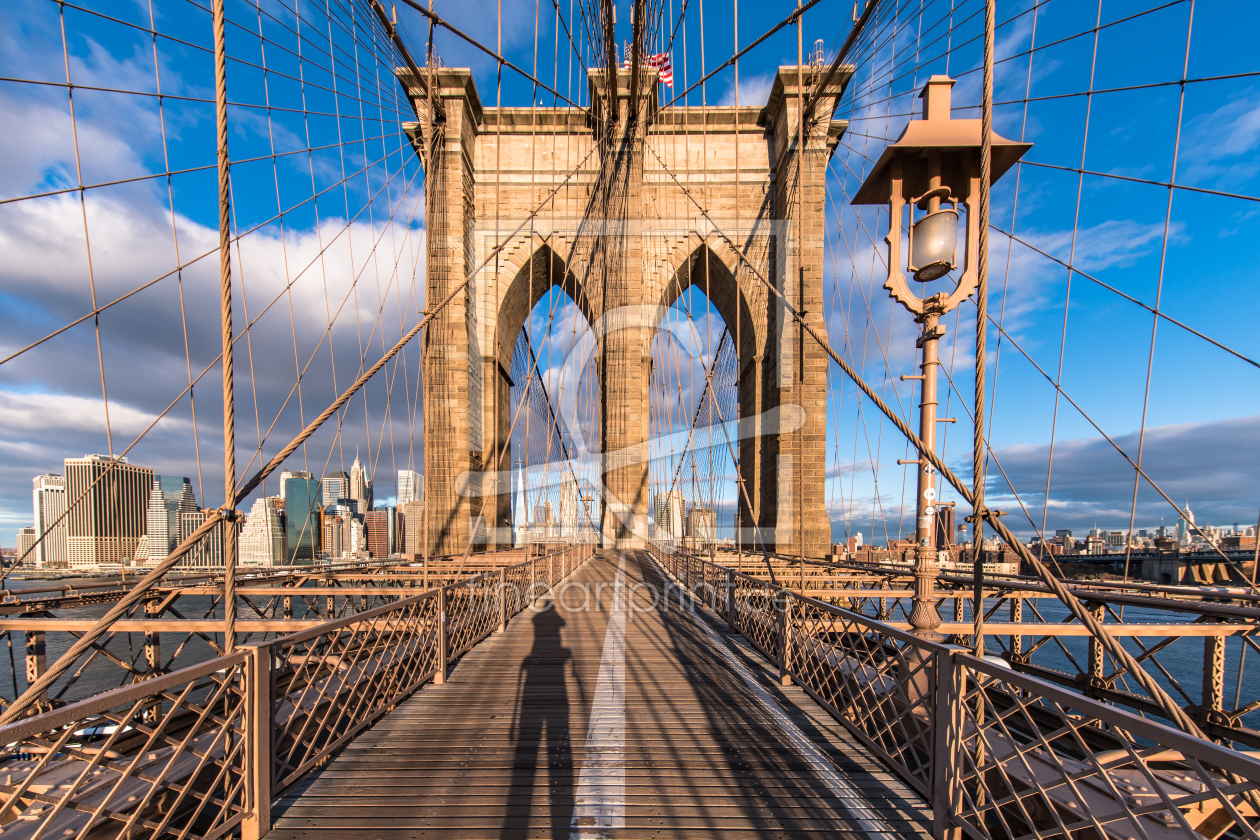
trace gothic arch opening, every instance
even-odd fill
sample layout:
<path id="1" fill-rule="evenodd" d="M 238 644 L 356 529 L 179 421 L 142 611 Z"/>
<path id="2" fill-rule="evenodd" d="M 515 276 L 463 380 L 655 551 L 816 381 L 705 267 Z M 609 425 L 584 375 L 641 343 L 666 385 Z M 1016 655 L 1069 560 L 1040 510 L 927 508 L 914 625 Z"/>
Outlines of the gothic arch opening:
<path id="1" fill-rule="evenodd" d="M 662 324 L 668 324 L 678 310 L 700 315 L 707 335 L 713 340 L 708 359 L 718 377 L 714 382 L 712 399 L 718 403 L 689 407 L 707 416 L 690 419 L 705 427 L 703 458 L 711 459 L 715 470 L 720 462 L 728 478 L 739 474 L 740 482 L 728 482 L 727 496 L 709 502 L 719 538 L 733 538 L 746 547 L 773 540 L 763 537 L 763 518 L 761 498 L 762 487 L 777 480 L 772 440 L 763 440 L 762 412 L 766 411 L 766 372 L 761 365 L 773 316 L 764 287 L 723 243 L 704 242 L 693 236 L 661 292 Z M 665 399 L 657 385 L 668 373 L 657 369 L 657 352 L 665 352 L 669 339 L 660 339 L 660 327 L 650 340 L 653 362 L 651 401 Z M 653 517 L 657 515 L 657 494 L 670 492 L 667 487 L 653 487 Z M 664 432 L 668 421 L 652 412 L 653 424 Z M 727 426 L 724 436 L 716 408 L 718 404 Z M 705 495 L 695 487 L 691 494 L 698 497 Z M 671 477 L 668 483 L 677 484 L 679 479 Z M 686 468 L 700 470 L 695 463 Z M 710 424 L 708 413 L 715 414 Z"/>
<path id="2" fill-rule="evenodd" d="M 729 479 L 736 472 L 739 453 L 739 359 L 734 336 L 725 319 L 699 285 L 692 284 L 674 297 L 653 333 L 649 351 L 651 366 L 648 397 L 651 517 L 651 537 L 659 542 L 685 542 L 700 550 L 720 541 L 730 541 L 735 535 L 735 517 L 740 506 L 738 486 Z"/>
<path id="3" fill-rule="evenodd" d="M 496 348 L 500 364 L 509 369 L 518 334 L 526 324 L 526 318 L 534 313 L 540 302 L 557 287 L 578 310 L 588 325 L 596 320 L 590 299 L 579 280 L 569 270 L 562 256 L 548 244 L 540 244 L 520 267 L 500 294 L 496 326 Z"/>
<path id="4" fill-rule="evenodd" d="M 513 546 L 591 541 L 598 538 L 599 500 L 600 386 L 591 327 L 581 307 L 558 283 L 541 295 L 517 331 L 508 368 L 510 379 L 509 396 L 499 411 L 501 424 L 506 426 L 511 477 L 507 519 Z"/>
<path id="5" fill-rule="evenodd" d="M 741 359 L 748 359 L 760 352 L 764 342 L 764 329 L 758 330 L 757 323 L 764 320 L 765 296 L 757 278 L 748 276 L 747 270 L 737 272 L 738 259 L 723 246 L 721 255 L 708 243 L 701 242 L 681 259 L 662 289 L 660 305 L 663 309 L 671 308 L 681 296 L 694 287 L 700 291 L 708 302 L 720 315 L 737 343 L 735 348 Z M 754 309 L 760 317 L 754 319 Z"/>

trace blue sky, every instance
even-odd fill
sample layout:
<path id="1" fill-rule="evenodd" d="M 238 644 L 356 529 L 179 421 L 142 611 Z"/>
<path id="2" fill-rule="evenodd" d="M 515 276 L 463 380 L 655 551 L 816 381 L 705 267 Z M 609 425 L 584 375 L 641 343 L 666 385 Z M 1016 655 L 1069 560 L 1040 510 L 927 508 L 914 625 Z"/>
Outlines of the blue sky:
<path id="1" fill-rule="evenodd" d="M 1098 284 L 1116 288 L 1240 353 L 1260 359 L 1252 306 L 1258 202 L 1185 190 L 1167 190 L 1175 158 L 1177 184 L 1246 196 L 1259 195 L 1260 87 L 1249 39 L 1260 13 L 1249 5 L 1197 2 L 1187 50 L 1188 3 L 1104 2 L 1095 50 L 1096 2 L 998 3 L 997 131 L 1035 146 L 995 188 L 993 224 L 1017 238 L 993 235 L 990 311 L 1010 335 L 989 331 L 992 446 L 1036 523 L 1051 527 L 1127 527 L 1134 473 L 1068 401 L 1061 399 L 1016 344 L 1134 458 L 1145 405 L 1144 467 L 1178 502 L 1188 497 L 1202 523 L 1256 522 L 1257 368 L 1166 320 L 1159 323 L 1151 357 L 1151 313 Z M 0 42 L 3 77 L 52 83 L 0 82 L 7 120 L 0 174 L 4 331 L 0 356 L 12 353 L 105 302 L 148 282 L 156 283 L 99 315 L 101 355 L 93 318 L 0 366 L 0 544 L 30 522 L 30 477 L 61 468 L 61 458 L 126 447 L 209 365 L 205 378 L 138 445 L 131 460 L 194 479 L 199 501 L 222 502 L 220 418 L 214 148 L 209 16 L 191 3 L 155 2 L 156 56 L 148 2 L 84 3 L 101 15 L 39 2 L 8 8 Z M 423 301 L 421 173 L 396 124 L 409 117 L 384 64 L 304 5 L 305 44 L 327 43 L 340 72 L 312 45 L 299 63 L 292 22 L 278 5 L 229 2 L 229 46 L 234 158 L 260 157 L 233 170 L 237 230 L 256 227 L 237 252 L 237 326 L 257 317 L 248 346 L 237 350 L 239 471 L 259 446 L 269 456 L 344 385 L 413 322 Z M 886 141 L 898 136 L 927 74 L 954 74 L 956 117 L 979 116 L 979 2 L 955 2 L 953 36 L 933 25 L 944 4 L 890 3 L 877 20 L 879 43 L 859 47 L 857 73 L 840 111 L 850 129 L 831 164 L 826 314 L 832 343 L 909 413 L 917 396 L 895 377 L 914 368 L 913 323 L 881 290 L 885 214 L 849 207 L 848 198 Z M 829 490 L 836 535 L 849 532 L 904 528 L 905 446 L 833 367 L 829 408 Z M 376 466 L 385 498 L 393 494 L 391 474 L 421 458 L 415 396 L 417 354 L 413 348 L 352 403 L 340 427 L 320 432 L 298 456 L 310 470 L 347 469 L 356 449 Z M 586 97 L 550 3 L 503 2 L 503 50 L 514 63 L 538 75 L 571 98 Z M 707 5 L 703 30 L 697 1 L 674 41 L 675 92 L 730 56 L 734 4 Z M 958 394 L 970 403 L 974 305 L 952 314 L 942 352 L 959 393 L 947 392 L 946 457 L 967 473 L 971 433 Z M 763 102 L 776 66 L 797 61 L 796 27 L 787 27 L 740 61 L 740 104 Z M 441 30 L 435 44 L 446 66 L 471 66 L 486 105 L 500 97 L 493 60 Z M 853 3 L 825 0 L 805 15 L 805 50 L 819 37 L 834 51 L 847 31 Z M 434 2 L 436 12 L 491 47 L 499 34 L 494 4 Z M 788 3 L 741 3 L 738 42 L 745 45 L 791 11 Z M 1018 531 L 1032 532 L 1009 488 L 992 465 L 990 491 Z M 1139 493 L 1136 527 L 1152 527 L 1176 514 L 1145 486 Z M 528 105 L 533 84 L 504 69 L 502 104 Z M 418 57 L 427 29 L 421 15 L 399 4 L 398 17 Z M 734 101 L 730 67 L 704 86 L 709 104 Z M 704 335 L 718 335 L 698 293 L 685 300 Z M 547 368 L 545 308 L 538 309 L 530 332 Z M 13 198 L 120 180 L 127 183 L 19 202 Z M 629 3 L 621 2 L 618 41 L 629 37 Z M 105 435 L 102 367 L 109 401 L 111 439 Z M 65 85 L 67 64 L 76 89 L 73 119 Z M 1055 450 L 1048 505 L 1044 491 L 1052 438 Z M 248 30 L 261 25 L 270 42 L 265 53 Z M 730 463 L 715 456 L 708 469 L 729 475 Z M 1067 171 L 1078 168 L 1157 184 Z M 1069 271 L 1034 248 L 1093 277 Z"/>

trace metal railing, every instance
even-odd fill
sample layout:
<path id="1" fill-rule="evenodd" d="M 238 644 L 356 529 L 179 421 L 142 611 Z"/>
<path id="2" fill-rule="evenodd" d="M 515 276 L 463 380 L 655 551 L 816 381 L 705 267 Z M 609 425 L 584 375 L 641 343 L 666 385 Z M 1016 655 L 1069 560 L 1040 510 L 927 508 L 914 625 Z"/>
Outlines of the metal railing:
<path id="1" fill-rule="evenodd" d="M 1006 663 L 972 656 L 966 649 L 928 641 L 880 621 L 788 590 L 700 558 L 654 548 L 650 551 L 657 564 L 778 667 L 782 683 L 796 683 L 933 805 L 935 837 L 999 839 L 1069 837 L 1126 840 L 1260 838 L 1260 761 L 1257 756 L 1194 737 L 1040 679 L 1012 671 Z"/>
<path id="2" fill-rule="evenodd" d="M 24 719 L 0 729 L 5 756 L 0 759 L 0 834 L 7 838 L 218 838 L 240 832 L 245 838 L 261 838 L 270 828 L 270 807 L 275 796 L 327 760 L 354 737 L 427 682 L 443 683 L 448 666 L 592 557 L 593 548 L 581 544 L 428 591 L 276 639 L 253 642 L 231 654 Z"/>
<path id="3" fill-rule="evenodd" d="M 1070 581 L 1061 582 L 1115 636 L 1210 738 L 1227 740 L 1240 749 L 1260 750 L 1260 686 L 1240 676 L 1245 656 L 1260 652 L 1260 609 L 1253 594 L 1238 588 L 1163 586 L 1130 582 Z M 986 651 L 1005 660 L 1013 670 L 1056 684 L 1098 700 L 1168 719 L 1165 710 L 1138 685 L 1128 666 L 1116 660 L 1066 608 L 1057 595 L 1035 578 L 986 574 L 982 580 Z M 818 562 L 771 554 L 770 567 L 759 557 L 725 554 L 711 560 L 900 629 L 908 629 L 913 594 L 911 573 L 905 568 Z M 936 630 L 963 645 L 974 646 L 974 575 L 938 575 L 935 599 L 945 623 Z"/>

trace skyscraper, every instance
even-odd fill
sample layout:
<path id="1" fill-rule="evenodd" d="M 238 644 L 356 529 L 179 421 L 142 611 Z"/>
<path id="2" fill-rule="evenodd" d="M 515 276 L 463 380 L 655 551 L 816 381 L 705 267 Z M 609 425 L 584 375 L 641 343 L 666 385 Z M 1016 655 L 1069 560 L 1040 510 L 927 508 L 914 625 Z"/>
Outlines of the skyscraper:
<path id="1" fill-rule="evenodd" d="M 1180 543 L 1184 546 L 1188 544 L 1192 539 L 1193 531 L 1192 527 L 1195 523 L 1195 518 L 1193 513 L 1190 508 L 1187 500 L 1185 508 L 1176 526 L 1176 536 Z"/>
<path id="2" fill-rule="evenodd" d="M 397 475 L 397 503 L 400 507 L 409 502 L 419 502 L 424 500 L 424 474 L 409 470 L 398 470 Z"/>
<path id="3" fill-rule="evenodd" d="M 548 537 L 554 536 L 555 519 L 554 514 L 554 509 L 552 503 L 548 500 L 540 503 L 535 506 L 534 515 L 534 528 L 538 530 L 541 536 Z"/>
<path id="4" fill-rule="evenodd" d="M 573 475 L 569 474 L 562 481 L 559 489 L 558 512 L 558 535 L 562 537 L 571 537 L 576 535 L 580 516 L 578 485 Z"/>
<path id="5" fill-rule="evenodd" d="M 134 558 L 139 539 L 146 531 L 148 502 L 154 476 L 153 469 L 130 464 L 124 456 L 113 459 L 103 455 L 86 455 L 81 458 L 65 459 L 66 500 L 78 500 L 67 516 L 67 554 L 69 567 L 90 569 L 104 563 L 121 564 Z"/>
<path id="6" fill-rule="evenodd" d="M 32 553 L 27 557 L 28 563 L 34 554 L 32 550 L 35 545 L 38 535 L 37 528 L 32 526 L 22 527 L 17 536 L 18 545 L 17 546 L 18 556 L 21 557 L 29 551 Z"/>
<path id="7" fill-rule="evenodd" d="M 338 503 L 325 506 L 321 512 L 322 530 L 321 528 L 322 540 L 320 555 L 332 560 L 340 560 L 349 549 L 351 535 L 351 523 L 355 518 L 354 507 L 357 503 L 350 499 L 343 499 Z"/>
<path id="8" fill-rule="evenodd" d="M 277 504 L 278 497 L 256 498 L 241 534 L 239 546 L 239 558 L 241 566 L 273 566 L 284 563 L 285 549 L 284 542 L 285 536 Z"/>
<path id="9" fill-rule="evenodd" d="M 340 506 L 334 506 L 325 510 L 322 516 L 322 554 L 326 555 L 328 559 L 335 561 L 341 558 L 345 552 L 344 541 L 346 531 L 344 515 L 332 512 Z"/>
<path id="10" fill-rule="evenodd" d="M 33 478 L 33 507 L 36 538 L 43 534 L 43 539 L 37 542 L 31 556 L 27 557 L 27 564 L 40 568 L 65 568 L 67 564 L 67 522 L 62 516 L 66 510 L 66 483 L 64 477 L 56 474 L 46 474 Z"/>
<path id="11" fill-rule="evenodd" d="M 280 473 L 280 497 L 283 501 L 286 497 L 285 485 L 288 479 L 295 478 L 310 479 L 313 475 L 307 471 L 297 470 L 293 471 L 285 470 Z"/>
<path id="12" fill-rule="evenodd" d="M 286 503 L 286 564 L 291 563 L 297 565 L 310 564 L 320 556 L 322 483 L 308 476 L 288 478 L 283 484 Z"/>
<path id="13" fill-rule="evenodd" d="M 363 521 L 367 548 L 373 558 L 384 558 L 393 553 L 395 536 L 395 509 L 391 507 L 382 507 L 364 514 Z"/>
<path id="14" fill-rule="evenodd" d="M 424 503 L 419 500 L 399 504 L 396 544 L 396 548 L 403 553 L 416 555 L 423 553 L 423 533 Z"/>
<path id="15" fill-rule="evenodd" d="M 350 477 L 343 471 L 335 471 L 324 476 L 321 482 L 322 490 L 322 506 L 339 503 L 343 499 L 350 498 Z"/>
<path id="16" fill-rule="evenodd" d="M 184 557 L 179 560 L 177 565 L 188 568 L 224 568 L 224 522 L 221 520 L 212 527 L 211 531 L 192 548 Z M 213 511 L 208 509 L 200 510 L 179 512 L 179 542 L 185 540 L 204 524 Z"/>
<path id="17" fill-rule="evenodd" d="M 181 514 L 197 512 L 195 499 L 189 478 L 165 475 L 155 475 L 149 497 L 146 517 L 148 537 L 146 562 L 156 563 L 168 556 L 181 540 Z"/>
<path id="18" fill-rule="evenodd" d="M 716 535 L 716 517 L 714 511 L 710 508 L 698 506 L 693 506 L 688 516 L 687 529 L 687 536 L 696 540 L 704 542 L 710 542 L 714 540 Z"/>
<path id="19" fill-rule="evenodd" d="M 364 465 L 360 461 L 357 454 L 350 472 L 350 496 L 359 503 L 358 512 L 362 514 L 372 509 L 372 483 Z"/>
<path id="20" fill-rule="evenodd" d="M 356 517 L 352 517 L 349 521 L 349 538 L 346 550 L 349 554 L 356 555 L 360 552 L 366 552 L 366 542 L 362 520 Z"/>
<path id="21" fill-rule="evenodd" d="M 516 543 L 521 544 L 524 533 L 528 527 L 528 516 L 526 486 L 526 469 L 523 460 L 518 459 L 513 463 L 512 474 L 512 516 L 513 530 L 517 537 Z"/>
<path id="22" fill-rule="evenodd" d="M 684 513 L 686 509 L 686 503 L 680 490 L 675 490 L 669 493 L 658 493 L 655 498 L 655 520 L 658 532 L 663 530 L 673 537 L 681 537 L 684 532 Z"/>

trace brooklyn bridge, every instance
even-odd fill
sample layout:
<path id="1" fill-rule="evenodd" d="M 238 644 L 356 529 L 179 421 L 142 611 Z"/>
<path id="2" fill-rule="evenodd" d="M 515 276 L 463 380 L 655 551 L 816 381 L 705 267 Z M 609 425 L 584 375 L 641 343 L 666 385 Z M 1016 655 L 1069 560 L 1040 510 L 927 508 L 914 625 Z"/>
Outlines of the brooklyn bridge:
<path id="1" fill-rule="evenodd" d="M 19 12 L 0 87 L 15 121 L 3 197 L 6 298 L 17 317 L 0 359 L 0 442 L 23 469 L 55 446 L 100 450 L 36 480 L 36 520 L 5 567 L 0 617 L 12 674 L 0 680 L 0 836 L 39 838 L 766 837 L 1260 840 L 1260 694 L 1244 670 L 1260 651 L 1256 529 L 1206 524 L 1257 507 L 1252 481 L 1232 483 L 1254 450 L 1257 342 L 1222 263 L 1245 264 L 1254 204 L 1254 52 L 1207 47 L 1248 29 L 1205 2 L 814 0 L 777 8 L 649 0 L 476 4 L 225 0 L 128 8 L 42 0 Z M 1233 397 L 1172 407 L 1187 381 L 1229 380 Z"/>

